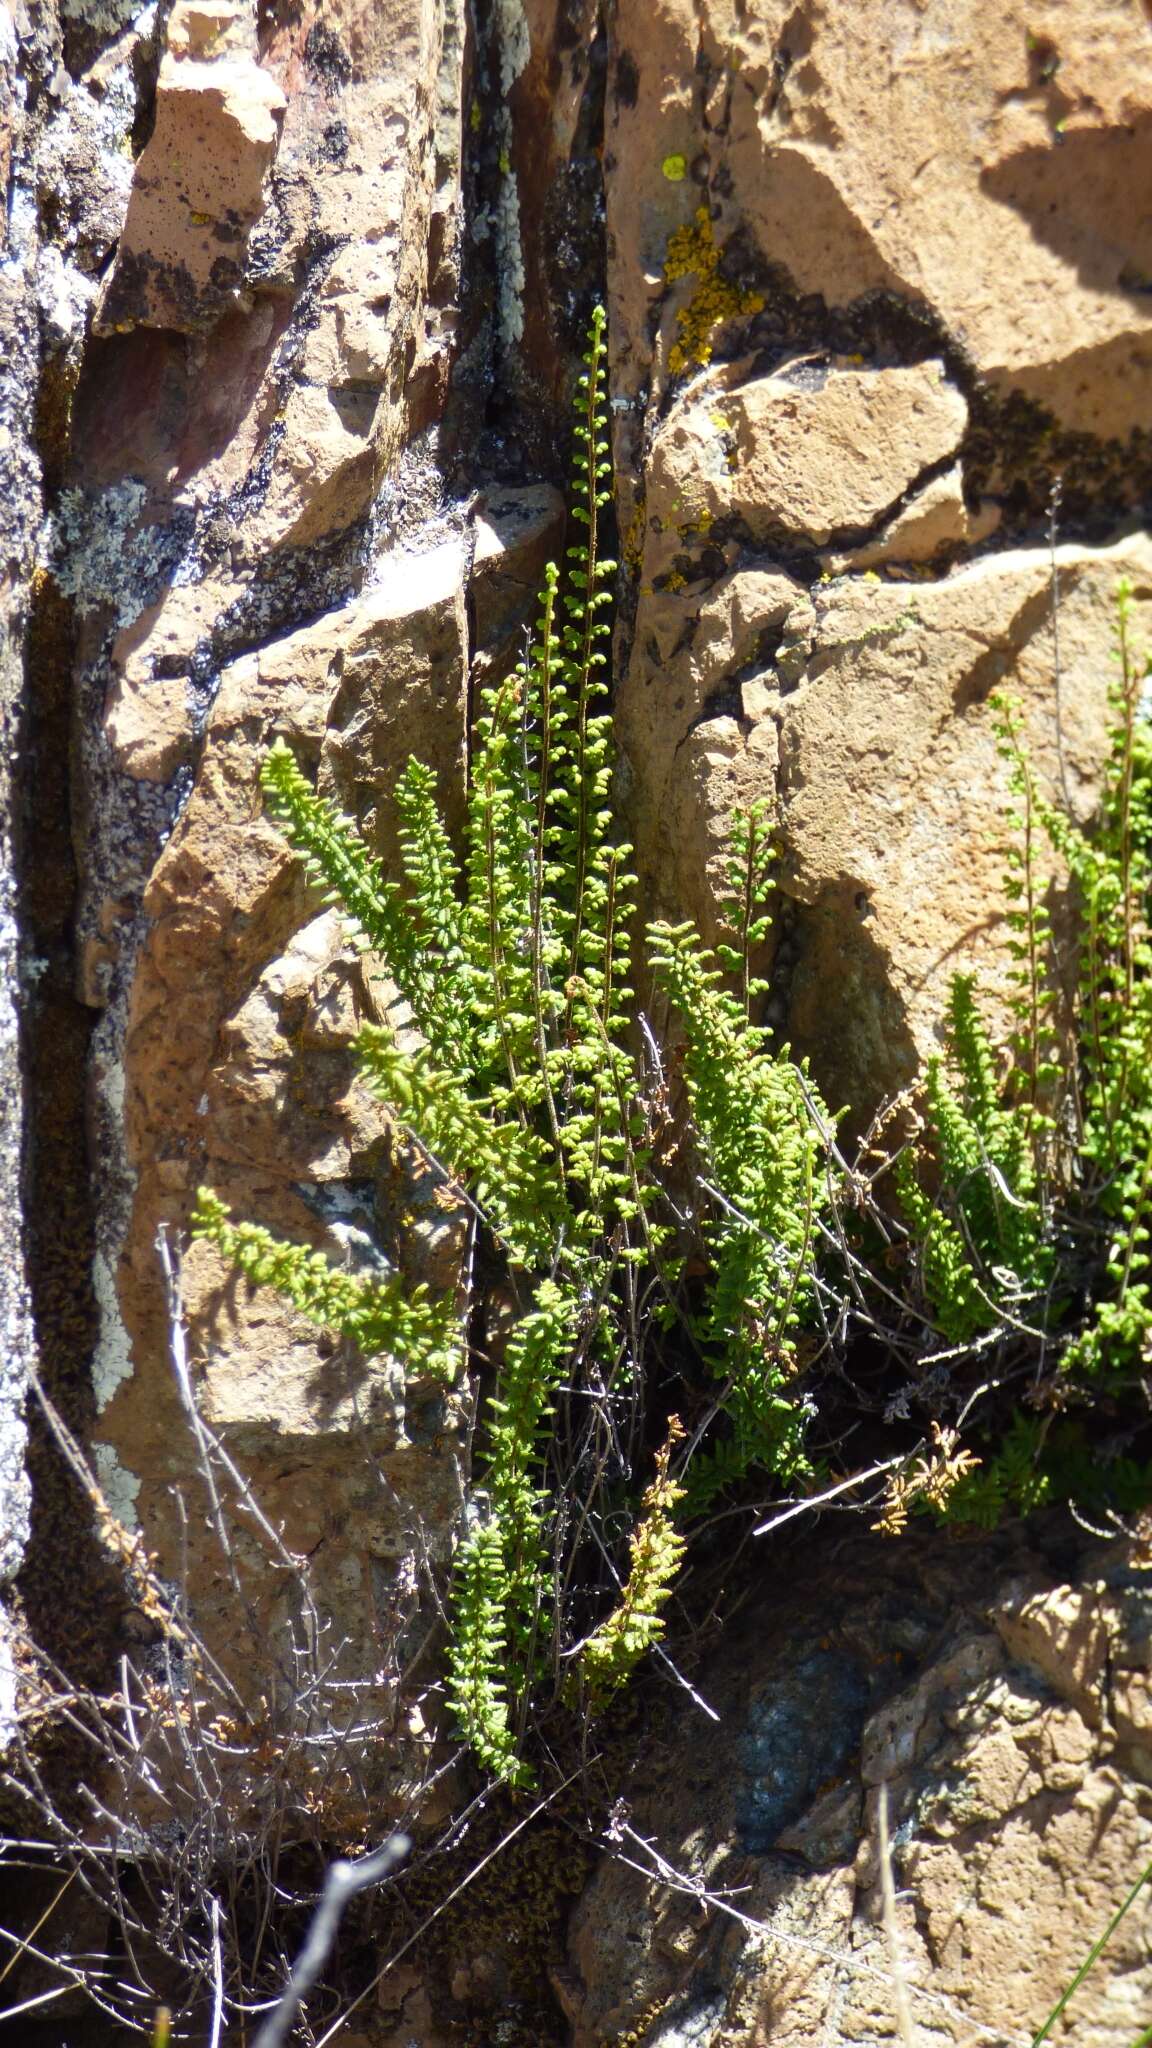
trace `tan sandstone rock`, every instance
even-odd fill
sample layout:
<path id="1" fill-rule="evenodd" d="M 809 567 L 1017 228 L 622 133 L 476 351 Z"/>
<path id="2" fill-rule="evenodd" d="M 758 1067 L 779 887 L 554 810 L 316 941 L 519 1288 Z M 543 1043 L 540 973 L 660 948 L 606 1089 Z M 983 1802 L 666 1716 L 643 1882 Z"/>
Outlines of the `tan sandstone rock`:
<path id="1" fill-rule="evenodd" d="M 988 499 L 971 512 L 964 496 L 962 466 L 958 464 L 914 493 L 873 541 L 825 558 L 825 568 L 833 574 L 849 570 L 864 572 L 891 564 L 927 563 L 943 551 L 977 548 L 995 532 L 1001 521 L 1001 509 Z"/>
<path id="2" fill-rule="evenodd" d="M 1082 1717 L 1018 1640 L 1009 1653 L 985 1618 L 988 1595 L 1014 1609 L 1011 1572 L 998 1589 L 978 1555 L 953 1552 L 940 1577 L 928 1542 L 898 1560 L 860 1540 L 853 1565 L 841 1548 L 831 1603 L 812 1549 L 806 1548 L 805 1609 L 819 1601 L 824 1633 L 805 1627 L 781 1593 L 694 1674 L 719 1722 L 707 1730 L 686 1703 L 664 1745 L 646 1755 L 615 1815 L 611 1850 L 572 1918 L 567 1969 L 556 1977 L 576 2048 L 598 2048 L 635 2030 L 654 2048 L 787 2048 L 816 2040 L 887 2041 L 899 2033 L 890 1943 L 882 1919 L 877 1806 L 886 1799 L 904 1983 L 915 2037 L 959 2044 L 985 2038 L 1025 2047 L 1147 1860 L 1152 1833 L 1148 1790 L 1114 1759 L 1111 1734 Z M 1128 2048 L 1152 1989 L 1142 1931 L 1128 1920 L 1108 1970 L 1092 1974 L 1077 1993 L 1071 2037 L 1109 2048 Z M 1082 1609 L 1068 1615 L 1070 1589 L 1044 1584 L 1035 1558 L 1029 1607 L 1036 1639 L 1081 1662 Z M 1124 1620 L 1114 1590 L 1099 1588 L 1116 1644 L 1146 1640 L 1148 1589 L 1130 1591 Z M 930 1617 L 947 1584 L 953 1606 L 936 1634 Z M 782 1627 L 790 1647 L 778 1659 L 767 1646 Z M 1108 1566 L 1122 1584 L 1124 1561 Z"/>
<path id="3" fill-rule="evenodd" d="M 1087 0 L 1038 9 L 968 0 L 939 17 L 899 0 L 800 12 L 779 0 L 746 11 L 732 0 L 712 0 L 700 18 L 685 0 L 629 0 L 615 19 L 615 50 L 628 89 L 614 95 L 609 128 L 609 220 L 621 260 L 613 283 L 618 346 L 634 389 L 644 355 L 645 275 L 659 277 L 669 238 L 699 199 L 693 182 L 669 182 L 667 161 L 695 164 L 715 210 L 718 245 L 743 224 L 765 265 L 778 265 L 794 290 L 845 307 L 869 292 L 890 292 L 931 310 L 986 377 L 1048 405 L 1069 427 L 1125 435 L 1145 417 L 1152 377 L 1150 317 L 1142 283 L 1150 268 L 1146 221 L 1130 198 L 1146 179 L 1152 104 L 1152 41 L 1145 12 L 1131 0 L 1102 20 Z"/>
<path id="4" fill-rule="evenodd" d="M 256 777 L 273 736 L 283 734 L 384 848 L 395 846 L 387 785 L 410 750 L 439 768 L 447 792 L 459 787 L 464 739 L 463 546 L 394 561 L 359 601 L 231 665 L 220 680 L 192 793 L 147 887 L 148 933 L 135 962 L 120 1081 L 128 1192 L 102 1346 L 100 1443 L 120 1474 L 143 1476 L 133 1510 L 161 1556 L 175 1538 L 165 1492 L 173 1482 L 194 1490 L 196 1457 L 167 1368 L 154 1243 L 159 1224 L 182 1229 L 198 1184 L 208 1182 L 243 1216 L 325 1250 L 338 1262 L 358 1256 L 413 1262 L 413 1275 L 451 1279 L 451 1222 L 406 1166 L 383 1110 L 359 1081 L 350 1039 L 376 1003 L 340 920 L 314 904 L 279 833 L 262 818 Z M 457 1438 L 463 1419 L 451 1393 L 409 1389 L 393 1360 L 365 1365 L 268 1292 L 237 1283 L 205 1247 L 187 1256 L 184 1293 L 208 1417 L 245 1461 L 264 1506 L 291 1546 L 310 1555 L 315 1586 L 345 1646 L 342 1670 L 369 1668 L 372 1625 L 362 1592 L 374 1558 L 400 1562 L 421 1516 L 434 1543 L 446 1543 L 460 1497 Z M 209 1531 L 195 1531 L 185 1564 L 203 1625 L 223 1658 L 244 1658 Z"/>
<path id="5" fill-rule="evenodd" d="M 263 208 L 265 176 L 275 156 L 286 102 L 282 89 L 248 52 L 225 49 L 221 55 L 202 55 L 221 35 L 234 11 L 226 8 L 211 14 L 188 8 L 175 12 L 171 50 L 163 60 L 157 85 L 155 129 L 138 162 L 116 263 L 101 296 L 98 325 L 113 331 L 135 324 L 195 331 L 216 317 L 243 283 L 247 237 Z"/>
<path id="6" fill-rule="evenodd" d="M 956 452 L 968 417 L 963 398 L 948 382 L 939 362 L 902 369 L 865 370 L 801 362 L 767 378 L 747 377 L 740 363 L 710 375 L 703 391 L 694 383 L 656 434 L 648 476 L 647 512 L 650 526 L 685 540 L 707 535 L 718 521 L 737 519 L 753 540 L 804 541 L 823 546 L 838 532 L 869 527 L 900 501 L 925 471 Z"/>

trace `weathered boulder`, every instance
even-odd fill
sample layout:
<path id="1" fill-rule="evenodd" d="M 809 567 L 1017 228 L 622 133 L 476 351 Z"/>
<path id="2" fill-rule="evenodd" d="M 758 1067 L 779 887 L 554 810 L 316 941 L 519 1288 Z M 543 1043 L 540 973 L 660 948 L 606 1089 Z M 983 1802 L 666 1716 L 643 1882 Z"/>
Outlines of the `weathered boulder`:
<path id="1" fill-rule="evenodd" d="M 208 9 L 193 0 L 180 0 L 168 22 L 168 48 L 157 79 L 154 130 L 137 163 L 115 263 L 96 304 L 96 328 L 113 332 L 135 324 L 194 331 L 214 320 L 244 283 L 247 237 L 263 210 L 265 177 L 275 156 L 286 101 L 282 89 L 245 48 L 236 32 L 243 10 L 222 4 Z"/>
<path id="2" fill-rule="evenodd" d="M 655 2048 L 761 2048 L 828 2038 L 853 2042 L 899 2037 L 898 1971 L 915 2035 L 943 2042 L 1029 2042 L 1148 1860 L 1152 1839 L 1146 1694 L 1134 1718 L 1127 1705 L 1148 1667 L 1149 1581 L 1121 1555 L 1097 1560 L 1073 1586 L 1056 1584 L 1042 1556 L 1004 1543 L 946 1550 L 921 1537 L 902 1552 L 860 1538 L 852 1561 L 820 1567 L 818 1547 L 806 1546 L 803 1595 L 762 1595 L 729 1640 L 691 1672 L 717 1722 L 709 1724 L 685 1694 L 667 1706 L 661 1740 L 643 1756 L 610 1828 L 614 1847 L 576 1909 L 556 1987 L 576 2048 L 634 2039 Z M 1109 1964 L 1087 1979 L 1063 2022 L 1071 2038 L 1128 2048 L 1150 1995 L 1147 1949 L 1133 1917 L 1114 1934 Z M 885 1800 L 896 1909 L 884 1910 L 878 1807 Z"/>
<path id="3" fill-rule="evenodd" d="M 687 538 L 707 534 L 717 522 L 736 521 L 750 541 L 826 545 L 839 532 L 871 527 L 918 485 L 922 474 L 956 455 L 967 423 L 967 409 L 959 391 L 950 386 L 938 361 L 905 368 L 865 369 L 800 361 L 763 378 L 748 374 L 747 364 L 725 365 L 691 385 L 656 431 L 648 474 L 648 519 L 654 530 L 678 530 Z"/>

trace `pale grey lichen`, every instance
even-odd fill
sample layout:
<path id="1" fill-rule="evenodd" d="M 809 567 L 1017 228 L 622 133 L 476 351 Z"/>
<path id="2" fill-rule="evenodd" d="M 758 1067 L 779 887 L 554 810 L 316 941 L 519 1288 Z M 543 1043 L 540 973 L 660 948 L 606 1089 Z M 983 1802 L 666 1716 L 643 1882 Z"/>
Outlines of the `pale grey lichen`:
<path id="1" fill-rule="evenodd" d="M 172 580 L 184 543 L 184 523 L 177 519 L 160 526 L 142 523 L 149 493 L 140 481 L 130 478 L 101 489 L 72 488 L 62 492 L 41 534 L 40 560 L 65 595 L 74 598 L 80 611 L 94 611 L 112 606 L 121 622 L 135 619 Z"/>
<path id="2" fill-rule="evenodd" d="M 531 47 L 529 27 L 522 0 L 496 0 L 494 21 L 501 99 L 493 123 L 500 168 L 499 188 L 491 211 L 491 227 L 495 244 L 498 297 L 497 324 L 501 342 L 508 348 L 523 339 L 525 278 L 518 187 L 512 164 L 513 124 L 507 101 L 511 89 L 530 61 Z"/>
<path id="3" fill-rule="evenodd" d="M 142 1485 L 141 1479 L 121 1463 L 115 1446 L 110 1443 L 97 1441 L 92 1446 L 96 1477 L 109 1510 L 125 1528 L 133 1529 L 139 1526 L 136 1504 Z"/>
<path id="4" fill-rule="evenodd" d="M 36 273 L 36 298 L 49 346 L 70 348 L 82 340 L 86 324 L 88 308 L 97 288 L 95 282 L 69 260 L 53 245 L 45 245 L 39 252 Z"/>
<path id="5" fill-rule="evenodd" d="M 506 99 L 514 83 L 527 66 L 531 53 L 530 32 L 522 0 L 497 0 L 496 21 L 500 67 L 500 83 L 502 96 Z"/>
<path id="6" fill-rule="evenodd" d="M 103 1413 L 122 1384 L 133 1374 L 133 1363 L 130 1339 L 119 1308 L 114 1273 L 110 1262 L 104 1251 L 97 1251 L 92 1262 L 93 1289 L 99 1314 L 99 1336 L 93 1361 L 92 1374 L 97 1413 Z"/>
<path id="7" fill-rule="evenodd" d="M 493 228 L 497 262 L 498 290 L 498 326 L 501 340 L 506 347 L 519 343 L 524 333 L 524 300 L 526 277 L 523 256 L 518 188 L 514 172 L 510 170 L 502 174 L 498 193 L 493 209 Z"/>
<path id="8" fill-rule="evenodd" d="M 98 1329 L 91 1370 L 97 1412 L 102 1414 L 134 1370 L 131 1339 L 122 1314 L 117 1287 L 117 1273 L 130 1222 L 137 1177 L 128 1156 L 125 1134 L 125 1076 L 122 1051 L 126 1019 L 129 973 L 118 979 L 92 1041 L 91 1070 L 98 1158 L 96 1240 L 91 1269 L 93 1292 L 98 1313 Z M 130 962 L 136 947 L 129 941 L 127 958 Z"/>

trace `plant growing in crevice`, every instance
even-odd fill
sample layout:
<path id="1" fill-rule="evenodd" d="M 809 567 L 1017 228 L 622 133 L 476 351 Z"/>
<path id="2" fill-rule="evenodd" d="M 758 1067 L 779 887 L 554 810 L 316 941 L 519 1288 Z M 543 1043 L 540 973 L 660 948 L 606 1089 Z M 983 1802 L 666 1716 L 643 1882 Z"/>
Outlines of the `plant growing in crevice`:
<path id="1" fill-rule="evenodd" d="M 1123 585 L 1118 594 L 1116 672 L 1110 691 L 1110 738 L 1097 817 L 1085 830 L 1044 794 L 1025 745 L 1015 704 L 995 699 L 997 728 L 1015 802 L 1008 882 L 1015 1030 L 1002 1056 L 993 1047 L 970 977 L 953 980 L 945 1058 L 931 1063 L 925 1089 L 925 1137 L 898 1161 L 896 1185 L 918 1251 L 920 1283 L 936 1327 L 952 1346 L 995 1343 L 1009 1354 L 1009 1379 L 1028 1374 L 1028 1408 L 1009 1416 L 982 1469 L 962 1475 L 940 1511 L 990 1524 L 1006 1510 L 1026 1511 L 1046 1499 L 1074 1497 L 1089 1505 L 1108 1490 L 1088 1448 L 1081 1418 L 1104 1407 L 1121 1441 L 1131 1440 L 1144 1416 L 1141 1380 L 1152 1360 L 1152 740 L 1147 697 L 1148 662 L 1137 663 L 1131 648 L 1131 594 Z M 1078 931 L 1072 1014 L 1062 1042 L 1056 998 L 1058 964 L 1042 862 L 1062 863 L 1075 903 Z M 1109 1473 L 1118 1507 L 1135 1507 L 1152 1491 L 1145 1467 L 1115 1456 Z M 889 1484 L 889 1509 L 909 1475 L 902 1471 Z M 1081 1419 L 1057 1419 L 1071 1407 Z"/>
<path id="2" fill-rule="evenodd" d="M 841 1370 L 851 1313 L 894 1356 L 910 1348 L 895 1323 L 920 1318 L 912 1355 L 946 1361 L 922 1439 L 906 1457 L 889 1458 L 879 1525 L 898 1531 L 912 1508 L 979 1520 L 1039 1503 L 1092 1461 L 1067 1404 L 1131 1393 L 1152 1346 L 1152 1010 L 1148 918 L 1152 844 L 1152 756 L 1122 598 L 1113 738 L 1098 829 L 1086 835 L 1044 796 L 1010 703 L 994 710 L 1013 792 L 1008 925 L 1014 977 L 1012 1043 L 997 1051 L 970 976 L 953 981 L 942 1052 L 925 1077 L 923 1131 L 894 1164 L 899 1217 L 885 1211 L 876 1179 L 840 1157 L 834 1118 L 805 1067 L 761 1024 L 773 895 L 773 821 L 764 804 L 735 819 L 715 953 L 691 924 L 647 926 L 646 968 L 673 1026 L 663 1049 L 635 997 L 637 883 L 611 808 L 612 740 L 606 681 L 611 563 L 601 547 L 608 486 L 603 316 L 597 313 L 578 395 L 571 544 L 563 573 L 549 566 L 522 660 L 480 699 L 461 847 L 447 833 L 431 771 L 411 760 L 396 780 L 401 879 L 387 878 L 353 822 L 317 795 L 282 741 L 262 766 L 267 808 L 408 1005 L 412 1032 L 365 1024 L 356 1043 L 362 1072 L 474 1238 L 457 1289 L 435 1297 L 391 1277 L 353 1276 L 228 1214 L 202 1190 L 194 1228 L 250 1277 L 419 1377 L 477 1375 L 486 1386 L 475 1489 L 458 1544 L 446 1691 L 456 1722 L 485 1770 L 520 1787 L 533 1781 L 528 1736 L 550 1700 L 601 1705 L 660 1639 L 692 1519 L 751 1472 L 815 1498 L 832 1474 L 813 1441 L 817 1399 L 839 1375 L 841 1412 L 853 1389 Z M 1063 1061 L 1044 851 L 1061 859 L 1083 903 L 1078 1062 Z M 912 1288 L 878 1284 L 843 1220 L 853 1203 L 879 1247 L 912 1246 Z M 993 1440 L 980 1460 L 962 1439 L 973 1372 L 996 1354 Z"/>
<path id="3" fill-rule="evenodd" d="M 462 858 L 448 839 L 429 770 L 411 761 L 397 780 L 402 883 L 389 881 L 352 823 L 314 793 L 283 742 L 272 748 L 261 772 L 267 807 L 409 1005 L 418 1045 L 365 1025 L 357 1042 L 363 1075 L 485 1239 L 507 1330 L 494 1358 L 479 1489 L 458 1547 L 447 1692 L 458 1723 L 485 1768 L 515 1783 L 529 1781 L 523 1738 L 546 1687 L 604 1699 L 657 1640 L 684 1546 L 673 1520 L 689 1485 L 698 1500 L 757 1463 L 789 1476 L 803 1469 L 804 1402 L 794 1391 L 795 1333 L 810 1304 L 824 1126 L 801 1074 L 751 1019 L 758 986 L 749 963 L 767 935 L 767 822 L 758 811 L 742 825 L 733 862 L 730 941 L 721 957 L 738 996 L 689 928 L 651 927 L 648 943 L 657 980 L 681 1016 L 709 1271 L 702 1307 L 680 1300 L 680 1250 L 652 1151 L 657 1118 L 638 1051 L 631 951 L 636 895 L 630 848 L 616 833 L 611 807 L 612 737 L 606 686 L 610 562 L 600 536 L 609 493 L 603 314 L 596 313 L 577 401 L 571 543 L 564 572 L 546 570 L 535 628 L 516 670 L 484 692 L 474 734 Z M 202 1191 L 193 1227 L 248 1274 L 367 1346 L 392 1352 L 415 1377 L 463 1371 L 483 1300 L 403 1296 L 398 1283 L 325 1272 L 322 1258 L 230 1220 L 211 1191 Z M 629 1509 L 628 1480 L 642 1463 L 646 1404 L 660 1406 L 651 1369 L 662 1327 L 670 1322 L 711 1373 L 716 1391 L 691 1437 L 668 1424 L 654 1480 Z M 595 1617 L 614 1580 L 617 1605 Z M 673 1465 L 695 1459 L 690 1483 Z"/>

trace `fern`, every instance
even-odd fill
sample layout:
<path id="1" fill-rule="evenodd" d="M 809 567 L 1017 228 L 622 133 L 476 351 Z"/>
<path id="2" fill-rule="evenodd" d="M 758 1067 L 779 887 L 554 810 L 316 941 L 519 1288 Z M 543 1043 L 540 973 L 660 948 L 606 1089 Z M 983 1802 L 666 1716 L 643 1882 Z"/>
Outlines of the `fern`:
<path id="1" fill-rule="evenodd" d="M 269 813 L 285 828 L 311 879 L 324 887 L 328 901 L 339 907 L 364 945 L 377 951 L 411 1004 L 422 1029 L 427 1025 L 427 1005 L 420 999 L 431 984 L 430 963 L 420 960 L 416 933 L 398 888 L 384 878 L 382 869 L 360 837 L 355 822 L 313 791 L 286 742 L 278 737 L 261 766 L 261 784 Z"/>
<path id="2" fill-rule="evenodd" d="M 952 1344 L 962 1345 L 995 1326 L 1001 1317 L 1026 1315 L 1052 1279 L 1054 1258 L 1033 1148 L 1035 1117 L 1032 1099 L 1007 1105 L 991 1041 L 975 1001 L 972 978 L 957 975 L 952 982 L 947 1033 L 948 1070 L 939 1059 L 929 1065 L 926 1087 L 928 1124 L 941 1186 L 934 1202 L 923 1190 L 923 1163 L 905 1153 L 898 1169 L 898 1190 L 920 1247 L 922 1284 L 941 1331 Z"/>
<path id="3" fill-rule="evenodd" d="M 413 760 L 395 787 L 403 886 L 387 879 L 351 821 L 314 792 L 282 742 L 266 758 L 262 779 L 269 810 L 360 940 L 378 955 L 413 1016 L 417 1045 L 367 1025 L 356 1043 L 363 1075 L 417 1148 L 468 1201 L 524 1310 L 508 1339 L 489 1407 L 484 1462 L 489 1510 L 461 1546 L 451 1664 L 456 1713 L 481 1762 L 505 1778 L 522 1775 L 510 1721 L 513 1701 L 521 1723 L 544 1656 L 539 1638 L 563 1624 L 544 1599 L 552 1514 L 546 1476 L 554 1392 L 581 1359 L 612 1360 L 619 1350 L 617 1275 L 659 1241 L 660 1225 L 646 1214 L 658 1191 L 640 1159 L 629 956 L 636 895 L 629 846 L 616 838 L 608 797 L 612 763 L 606 680 L 611 563 L 600 544 L 609 480 L 603 313 L 596 312 L 577 400 L 571 539 L 564 572 L 546 570 L 535 629 L 517 669 L 482 693 L 474 733 L 462 859 L 458 859 L 437 804 L 433 774 Z M 360 1341 L 396 1341 L 414 1369 L 452 1352 L 456 1304 L 408 1300 L 399 1284 L 367 1284 L 337 1275 L 321 1256 L 225 1221 L 205 1195 L 194 1226 L 253 1275 Z"/>
<path id="4" fill-rule="evenodd" d="M 1076 833 L 1057 812 L 1046 810 L 1043 821 L 1068 865 L 1081 894 L 1083 935 L 1079 982 L 1081 1060 L 1079 1153 L 1086 1166 L 1088 1195 L 1110 1225 L 1104 1255 L 1105 1287 L 1097 1291 L 1088 1325 L 1066 1352 L 1066 1370 L 1111 1374 L 1152 1363 L 1152 768 L 1152 736 L 1145 687 L 1151 664 L 1137 665 L 1129 643 L 1130 591 L 1124 586 L 1119 601 L 1117 678 L 1110 694 L 1113 724 L 1098 827 L 1093 835 Z"/>
<path id="5" fill-rule="evenodd" d="M 534 627 L 519 665 L 480 696 L 460 858 L 445 828 L 431 770 L 411 760 L 396 783 L 402 881 L 387 878 L 351 820 L 315 792 L 281 741 L 261 772 L 268 808 L 362 945 L 377 954 L 414 1020 L 403 1045 L 388 1030 L 366 1025 L 355 1046 L 363 1075 L 412 1143 L 468 1206 L 516 1319 L 502 1342 L 481 1443 L 485 1505 L 459 1547 L 454 1594 L 449 1693 L 461 1729 L 484 1768 L 515 1783 L 528 1782 L 520 1745 L 537 1690 L 571 1650 L 569 1606 L 582 1529 L 605 1522 L 598 1476 L 573 1536 L 563 1502 L 582 1443 L 558 1439 L 555 1409 L 562 1386 L 603 1401 L 639 1400 L 635 1352 L 674 1311 L 663 1254 L 669 1233 L 635 1061 L 631 941 L 637 902 L 630 847 L 616 833 L 609 799 L 613 760 L 606 676 L 611 576 L 600 532 L 610 497 L 603 313 L 595 314 L 577 400 L 571 537 L 563 570 L 546 570 Z M 751 1013 L 766 991 L 754 964 L 768 937 L 773 849 L 764 805 L 735 821 L 720 961 L 740 990 L 733 995 L 689 928 L 652 927 L 648 939 L 657 974 L 683 1018 L 710 1267 L 695 1336 L 717 1384 L 721 1437 L 692 1472 L 694 1501 L 758 1464 L 783 1476 L 803 1470 L 807 1406 L 795 1393 L 796 1335 L 813 1309 L 815 1224 L 829 1122 L 806 1075 L 769 1046 Z M 339 1273 L 320 1255 L 229 1219 L 206 1191 L 193 1224 L 246 1272 L 370 1348 L 389 1348 L 414 1371 L 455 1370 L 463 1335 L 457 1302 Z M 657 1638 L 685 1542 L 674 1521 L 687 1496 L 672 1464 L 682 1433 L 674 1424 L 636 1514 L 620 1605 L 582 1646 L 589 1698 L 604 1700 Z M 641 1319 L 636 1267 L 654 1262 Z"/>
<path id="6" fill-rule="evenodd" d="M 657 1455 L 655 1476 L 644 1494 L 630 1542 L 629 1572 L 618 1605 L 581 1648 L 580 1669 L 594 1699 L 600 1703 L 626 1682 L 641 1659 L 660 1639 L 664 1630 L 663 1609 L 670 1597 L 683 1561 L 686 1542 L 675 1526 L 675 1512 L 685 1497 L 685 1489 L 669 1475 L 673 1449 L 685 1434 L 677 1416 L 669 1420 L 667 1439 Z"/>
<path id="7" fill-rule="evenodd" d="M 258 1225 L 231 1222 L 229 1209 L 208 1189 L 200 1188 L 191 1221 L 194 1235 L 211 1243 L 254 1284 L 272 1287 L 314 1322 L 339 1328 L 367 1355 L 389 1354 L 402 1362 L 413 1376 L 455 1377 L 461 1358 L 452 1305 L 430 1300 L 426 1286 L 412 1286 L 398 1276 L 383 1280 L 339 1271 L 330 1264 L 323 1252 L 279 1240 Z"/>
<path id="8" fill-rule="evenodd" d="M 521 1319 L 509 1340 L 496 1392 L 489 1403 L 488 1458 L 489 1487 L 501 1537 L 505 1569 L 505 1599 L 521 1635 L 531 1636 L 537 1629 L 548 1496 L 539 1483 L 544 1451 L 540 1440 L 551 1419 L 554 1397 L 572 1353 L 579 1303 L 547 1279 L 539 1284 L 532 1310 Z"/>
<path id="9" fill-rule="evenodd" d="M 531 1785 L 533 1775 L 519 1757 L 510 1719 L 507 1692 L 506 1623 L 506 1570 L 502 1533 L 496 1520 L 479 1521 L 461 1542 L 457 1556 L 453 1625 L 448 1654 L 448 1702 L 463 1735 L 481 1765 L 498 1778 L 519 1786 Z"/>
<path id="10" fill-rule="evenodd" d="M 498 1240 L 520 1264 L 549 1259 L 563 1214 L 546 1142 L 519 1123 L 497 1119 L 490 1101 L 470 1094 L 456 1075 L 436 1069 L 427 1051 L 406 1052 L 385 1029 L 366 1025 L 355 1042 L 362 1070 L 376 1093 L 413 1132 L 420 1146 L 472 1195 Z"/>
<path id="11" fill-rule="evenodd" d="M 746 1023 L 751 1024 L 754 1001 L 768 994 L 767 980 L 752 971 L 756 952 L 766 944 L 771 928 L 769 905 L 774 885 L 774 850 L 767 799 L 758 799 L 734 816 L 726 879 L 725 904 L 731 939 L 719 942 L 715 951 L 722 968 L 737 981 Z"/>
<path id="12" fill-rule="evenodd" d="M 795 1336 L 812 1304 L 815 1280 L 816 1223 L 821 1204 L 824 1154 L 832 1122 L 808 1076 L 786 1054 L 770 1051 L 764 1032 L 748 1023 L 743 1000 L 733 997 L 691 925 L 652 924 L 647 935 L 656 978 L 676 1006 L 686 1038 L 686 1080 L 708 1207 L 706 1238 L 715 1268 L 699 1330 L 714 1372 L 728 1387 L 724 1403 L 739 1450 L 736 1460 L 723 1459 L 723 1484 L 755 1462 L 790 1477 L 803 1470 L 804 1408 L 788 1389 L 795 1372 Z M 703 1460 L 694 1477 L 694 1497 L 703 1498 L 719 1484 L 719 1465 L 710 1480 Z"/>

